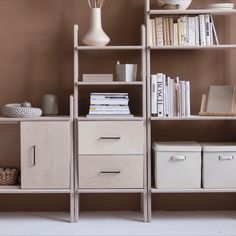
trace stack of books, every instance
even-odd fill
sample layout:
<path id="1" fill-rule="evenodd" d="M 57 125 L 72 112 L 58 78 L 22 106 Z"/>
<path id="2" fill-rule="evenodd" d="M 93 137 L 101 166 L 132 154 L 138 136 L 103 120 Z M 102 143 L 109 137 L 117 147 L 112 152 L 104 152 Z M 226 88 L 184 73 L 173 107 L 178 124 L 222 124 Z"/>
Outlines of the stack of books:
<path id="1" fill-rule="evenodd" d="M 190 81 L 182 81 L 177 77 L 173 79 L 166 75 L 161 73 L 151 75 L 151 83 L 152 89 L 151 93 L 152 105 L 151 110 L 152 116 L 163 117 L 188 117 L 191 115 L 190 108 Z"/>
<path id="2" fill-rule="evenodd" d="M 104 115 L 115 115 L 130 116 L 129 101 L 128 93 L 91 93 L 90 98 L 90 104 L 89 115 L 99 115 L 97 116 Z"/>
<path id="3" fill-rule="evenodd" d="M 199 14 L 201 15 L 191 16 L 185 15 L 178 17 L 157 17 L 153 19 L 150 19 L 149 24 L 149 32 L 150 46 L 207 46 L 214 45 L 214 43 L 219 44 L 214 23 L 213 18 L 211 14 Z"/>

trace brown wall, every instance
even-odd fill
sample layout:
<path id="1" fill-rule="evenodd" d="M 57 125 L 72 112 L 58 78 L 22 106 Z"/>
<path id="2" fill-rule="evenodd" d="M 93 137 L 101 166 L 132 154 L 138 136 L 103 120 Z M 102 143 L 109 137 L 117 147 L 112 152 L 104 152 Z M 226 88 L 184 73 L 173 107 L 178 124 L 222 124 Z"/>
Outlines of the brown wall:
<path id="1" fill-rule="evenodd" d="M 0 107 L 7 103 L 27 100 L 32 102 L 35 106 L 39 106 L 42 95 L 46 93 L 55 93 L 59 99 L 61 114 L 68 114 L 69 109 L 68 100 L 68 95 L 73 93 L 73 24 L 79 24 L 80 32 L 80 41 L 88 28 L 89 10 L 85 0 L 0 0 Z M 153 57 L 152 64 L 152 72 L 163 72 L 174 76 L 178 75 L 185 80 L 191 80 L 192 88 L 192 107 L 195 114 L 199 111 L 201 94 L 207 91 L 207 87 L 211 84 L 227 84 L 234 83 L 235 77 L 235 62 L 236 56 L 235 52 L 222 50 L 214 51 L 172 51 L 152 52 Z M 113 45 L 124 44 L 140 44 L 140 26 L 144 21 L 143 6 L 143 0 L 110 0 L 105 3 L 103 10 L 103 26 L 110 38 Z M 236 208 L 234 199 L 235 195 L 210 195 L 205 196 L 193 195 L 184 196 L 162 195 L 158 198 L 154 197 L 154 208 L 165 209 L 190 209 L 196 206 L 197 209 Z M 62 210 L 69 209 L 69 200 L 67 196 L 41 195 L 22 195 L 18 196 L 0 195 L 0 210 Z M 140 63 L 136 52 L 119 53 L 115 52 L 82 52 L 80 58 L 81 73 L 114 73 L 114 66 L 117 60 Z M 82 195 L 81 201 L 83 210 L 104 209 L 139 209 L 139 195 L 105 195 L 99 194 L 97 195 Z M 188 123 L 182 124 L 188 138 L 204 139 L 204 134 L 210 125 L 212 134 L 208 133 L 207 140 L 215 139 L 220 140 L 222 135 L 232 141 L 235 135 L 230 128 L 234 124 L 221 122 L 217 125 L 204 123 Z M 236 35 L 235 31 L 236 17 L 232 16 L 228 17 L 218 16 L 216 20 L 217 31 L 221 42 L 236 42 Z M 156 125 L 163 137 L 153 135 L 154 140 L 183 139 L 177 134 L 178 128 L 173 124 Z M 199 128 L 197 133 L 192 133 L 191 125 Z M 195 5 L 207 2 L 204 0 L 194 0 Z M 177 129 L 173 137 L 170 133 L 172 129 Z M 135 107 L 136 112 L 139 113 L 139 108 Z M 81 108 L 82 114 L 87 112 Z M 221 205 L 227 200 L 227 205 Z M 17 150 L 19 146 L 16 140 Z"/>

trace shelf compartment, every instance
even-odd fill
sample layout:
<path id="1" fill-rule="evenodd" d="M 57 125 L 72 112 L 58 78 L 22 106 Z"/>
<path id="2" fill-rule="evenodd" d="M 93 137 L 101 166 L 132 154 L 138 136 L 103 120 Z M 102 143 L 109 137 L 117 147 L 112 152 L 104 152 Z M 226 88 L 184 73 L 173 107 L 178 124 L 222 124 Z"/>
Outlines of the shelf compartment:
<path id="1" fill-rule="evenodd" d="M 151 15 L 188 15 L 205 14 L 222 15 L 229 15 L 236 14 L 236 10 L 234 9 L 227 10 L 213 9 L 190 9 L 186 10 L 151 10 L 148 12 L 147 13 Z"/>
<path id="2" fill-rule="evenodd" d="M 87 86 L 102 85 L 108 85 L 106 86 L 112 85 L 110 86 L 122 85 L 127 86 L 125 85 L 134 86 L 138 86 L 138 85 L 142 86 L 144 83 L 142 81 L 126 82 L 115 81 L 111 82 L 86 82 L 78 81 L 76 84 L 80 86 Z"/>
<path id="3" fill-rule="evenodd" d="M 146 191 L 143 189 L 77 189 L 78 193 L 143 193 Z"/>
<path id="4" fill-rule="evenodd" d="M 236 189 L 202 189 L 204 188 L 200 189 L 158 189 L 152 188 L 151 191 L 153 193 L 236 193 Z"/>
<path id="5" fill-rule="evenodd" d="M 145 48 L 145 46 L 139 45 L 131 45 L 129 46 L 78 46 L 74 48 L 78 50 L 80 51 L 83 50 L 144 50 Z"/>
<path id="6" fill-rule="evenodd" d="M 203 45 L 196 46 L 149 46 L 147 47 L 151 50 L 215 50 L 232 49 L 236 49 L 236 44 L 222 44 L 220 45 L 201 46 Z"/>
<path id="7" fill-rule="evenodd" d="M 203 120 L 203 121 L 212 120 L 223 120 L 221 121 L 228 120 L 236 120 L 236 116 L 196 116 L 198 115 L 194 116 L 195 115 L 188 117 L 170 117 L 172 118 L 166 117 L 150 117 L 150 120 L 153 121 L 192 121 L 190 120 L 194 121 Z"/>

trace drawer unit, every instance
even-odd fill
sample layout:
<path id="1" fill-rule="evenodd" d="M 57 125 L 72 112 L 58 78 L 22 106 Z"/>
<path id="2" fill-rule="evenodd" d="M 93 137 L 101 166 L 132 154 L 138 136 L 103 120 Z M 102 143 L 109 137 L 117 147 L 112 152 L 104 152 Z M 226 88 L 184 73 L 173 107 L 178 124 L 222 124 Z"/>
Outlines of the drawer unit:
<path id="1" fill-rule="evenodd" d="M 213 143 L 211 144 L 203 144 L 203 187 L 211 189 L 214 188 L 236 188 L 236 143 L 232 144 L 232 143 Z"/>
<path id="2" fill-rule="evenodd" d="M 79 155 L 97 155 L 116 154 L 120 155 L 132 154 L 143 154 L 143 121 L 82 121 L 78 123 L 79 135 L 78 143 L 79 147 Z"/>
<path id="3" fill-rule="evenodd" d="M 105 156 L 79 156 L 79 188 L 139 188 L 143 188 L 143 155 L 136 155 L 128 156 L 124 155 L 120 156 L 112 156 L 109 155 Z"/>
<path id="4" fill-rule="evenodd" d="M 167 143 L 154 143 L 153 147 L 155 155 L 154 159 L 155 161 L 155 188 L 166 189 L 195 189 L 201 187 L 201 146 L 194 142 L 171 142 Z"/>

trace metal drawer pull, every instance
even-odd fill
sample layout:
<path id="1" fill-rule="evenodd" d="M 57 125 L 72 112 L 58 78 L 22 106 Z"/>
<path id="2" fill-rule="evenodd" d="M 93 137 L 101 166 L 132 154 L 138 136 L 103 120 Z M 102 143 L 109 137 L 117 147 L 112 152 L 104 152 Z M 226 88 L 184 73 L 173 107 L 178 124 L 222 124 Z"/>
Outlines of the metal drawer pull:
<path id="1" fill-rule="evenodd" d="M 100 174 L 119 174 L 122 172 L 120 171 L 101 171 Z"/>
<path id="2" fill-rule="evenodd" d="M 177 156 L 172 156 L 171 159 L 173 161 L 186 161 L 186 156 L 184 155 L 175 155 Z"/>
<path id="3" fill-rule="evenodd" d="M 32 166 L 35 166 L 36 164 L 36 145 L 35 145 L 31 148 L 33 148 L 33 161 Z"/>
<path id="4" fill-rule="evenodd" d="M 234 156 L 229 156 L 231 155 L 227 156 L 219 156 L 219 160 L 222 161 L 233 160 L 234 158 Z"/>
<path id="5" fill-rule="evenodd" d="M 120 137 L 100 137 L 99 140 L 119 140 L 122 138 Z"/>

